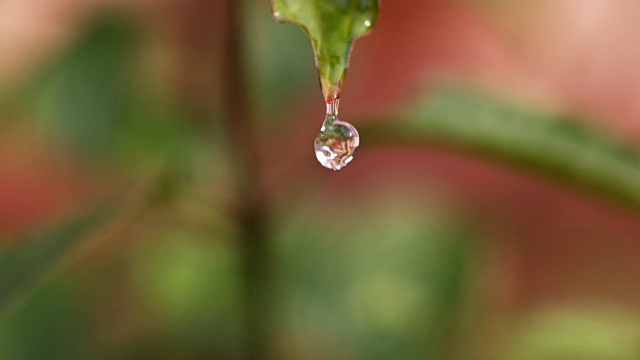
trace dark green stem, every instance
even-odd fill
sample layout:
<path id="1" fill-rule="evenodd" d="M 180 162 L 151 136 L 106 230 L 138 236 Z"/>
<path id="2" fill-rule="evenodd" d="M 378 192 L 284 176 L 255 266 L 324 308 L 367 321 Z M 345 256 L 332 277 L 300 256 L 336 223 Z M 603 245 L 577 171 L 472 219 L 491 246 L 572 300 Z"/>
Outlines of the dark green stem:
<path id="1" fill-rule="evenodd" d="M 269 358 L 269 343 L 268 339 L 270 299 L 270 264 L 268 252 L 267 229 L 267 213 L 262 190 L 257 141 L 250 115 L 248 111 L 250 107 L 246 83 L 243 51 L 242 0 L 225 0 L 227 27 L 225 37 L 224 65 L 223 73 L 224 103 L 227 108 L 226 126 L 233 156 L 233 167 L 237 204 L 237 220 L 239 227 L 239 246 L 242 271 L 244 306 L 244 317 L 247 337 L 246 356 L 247 360 L 260 360 Z"/>

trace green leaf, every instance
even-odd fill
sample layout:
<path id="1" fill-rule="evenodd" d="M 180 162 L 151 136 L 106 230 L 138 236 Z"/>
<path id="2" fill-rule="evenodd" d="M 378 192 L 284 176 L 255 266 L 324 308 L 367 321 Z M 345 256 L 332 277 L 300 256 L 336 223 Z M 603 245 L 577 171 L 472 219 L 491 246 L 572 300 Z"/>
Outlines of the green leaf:
<path id="1" fill-rule="evenodd" d="M 113 150 L 113 144 L 120 140 L 121 134 L 129 128 L 130 113 L 133 105 L 135 72 L 133 67 L 135 57 L 136 33 L 132 25 L 126 20 L 116 16 L 106 15 L 89 25 L 77 42 L 61 52 L 58 57 L 42 70 L 30 85 L 31 98 L 26 99 L 30 108 L 36 107 L 39 117 L 64 130 L 67 138 L 73 144 L 95 152 Z"/>
<path id="2" fill-rule="evenodd" d="M 272 0 L 272 7 L 273 14 L 277 20 L 298 24 L 306 31 L 312 42 L 316 59 L 316 64 L 326 102 L 330 102 L 338 97 L 343 79 L 347 69 L 353 41 L 358 37 L 367 34 L 371 29 L 376 21 L 378 10 L 378 0 Z"/>
<path id="3" fill-rule="evenodd" d="M 16 241 L 13 246 L 0 252 L 0 314 L 6 313 L 9 307 L 31 290 L 57 266 L 65 259 L 70 252 L 74 249 L 90 234 L 113 218 L 115 213 L 112 208 L 102 208 L 44 232 L 30 236 L 25 239 Z"/>
<path id="4" fill-rule="evenodd" d="M 423 106 L 395 121 L 380 123 L 365 128 L 360 132 L 369 144 L 382 143 L 416 143 L 426 145 L 433 144 L 470 152 L 524 168 L 530 171 L 551 176 L 569 185 L 625 202 L 640 208 L 640 153 L 634 149 L 587 128 L 584 122 L 569 116 L 548 114 L 530 110 L 496 98 L 467 90 L 448 89 L 434 94 Z"/>
<path id="5" fill-rule="evenodd" d="M 301 344 L 303 353 L 319 351 L 324 358 L 340 358 L 340 353 L 349 352 L 356 359 L 451 359 L 458 351 L 463 315 L 470 311 L 467 302 L 478 256 L 475 244 L 481 237 L 479 229 L 468 221 L 451 213 L 443 203 L 417 200 L 416 193 L 393 190 L 369 194 L 366 201 L 331 201 L 332 211 L 305 201 L 289 209 L 274 225 L 274 254 L 277 297 L 274 301 L 279 321 L 290 331 L 291 341 Z M 306 339 L 313 339 L 314 348 L 304 349 Z M 334 353 L 336 344 L 345 352 Z M 319 338 L 315 335 L 319 332 L 326 334 Z"/>
<path id="6" fill-rule="evenodd" d="M 138 18 L 128 15 L 106 11 L 98 14 L 80 31 L 76 39 L 13 88 L 0 91 L 0 115 L 8 112 L 11 116 L 0 116 L 0 122 L 4 119 L 19 119 L 34 131 L 70 146 L 77 151 L 100 160 L 106 160 L 132 165 L 136 168 L 168 158 L 183 168 L 189 163 L 184 158 L 199 150 L 201 136 L 188 126 L 188 114 L 164 87 L 169 85 L 158 81 L 149 67 L 143 51 L 145 40 Z"/>
<path id="7" fill-rule="evenodd" d="M 573 304 L 569 306 L 548 306 L 530 311 L 524 316 L 516 321 L 512 332 L 504 338 L 504 343 L 500 350 L 501 354 L 497 359 L 518 359 L 522 360 L 547 359 L 640 359 L 640 350 L 637 345 L 640 340 L 640 322 L 635 311 L 631 311 L 619 305 L 614 307 L 599 305 Z"/>

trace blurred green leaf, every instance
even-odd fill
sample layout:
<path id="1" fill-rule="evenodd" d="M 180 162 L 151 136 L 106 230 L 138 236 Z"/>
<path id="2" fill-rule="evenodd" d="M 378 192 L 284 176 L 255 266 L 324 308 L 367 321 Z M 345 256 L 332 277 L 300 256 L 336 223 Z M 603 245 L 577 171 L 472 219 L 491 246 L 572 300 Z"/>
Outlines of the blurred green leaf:
<path id="1" fill-rule="evenodd" d="M 308 34 L 313 44 L 316 58 L 316 64 L 325 99 L 334 99 L 338 94 L 347 69 L 353 41 L 356 37 L 364 35 L 371 30 L 377 18 L 379 0 L 272 0 L 272 11 L 277 20 L 299 24 Z"/>
<path id="2" fill-rule="evenodd" d="M 432 95 L 423 105 L 393 121 L 375 124 L 361 129 L 361 134 L 371 144 L 399 143 L 433 144 L 466 151 L 495 159 L 524 168 L 530 171 L 552 176 L 572 186 L 619 200 L 640 208 L 640 153 L 631 147 L 602 135 L 590 129 L 577 119 L 563 115 L 546 114 L 515 105 L 509 102 L 468 90 L 447 89 Z"/>
<path id="3" fill-rule="evenodd" d="M 517 360 L 549 360 L 562 359 L 585 360 L 632 360 L 640 358 L 640 348 L 637 344 L 640 340 L 640 322 L 635 311 L 625 311 L 622 307 L 600 306 L 588 306 L 574 304 L 570 306 L 558 306 L 534 311 L 521 320 L 510 336 L 511 340 L 504 349 L 502 359 Z"/>
<path id="4" fill-rule="evenodd" d="M 181 170 L 190 165 L 194 152 L 202 156 L 203 137 L 188 126 L 186 111 L 171 97 L 171 93 L 157 84 L 157 80 L 146 62 L 150 61 L 143 51 L 145 38 L 136 18 L 119 14 L 102 13 L 81 31 L 79 37 L 64 48 L 19 87 L 2 96 L 3 108 L 20 114 L 17 118 L 38 120 L 32 124 L 34 131 L 45 132 L 47 137 L 59 138 L 65 143 L 95 158 L 115 160 L 142 166 L 169 158 Z"/>
<path id="5" fill-rule="evenodd" d="M 121 130 L 128 125 L 128 114 L 132 109 L 134 82 L 135 32 L 130 23 L 118 17 L 107 16 L 89 26 L 78 41 L 60 54 L 34 81 L 29 92 L 33 94 L 27 101 L 36 103 L 40 118 L 46 121 L 53 121 L 67 133 L 69 138 L 82 147 L 93 150 L 101 150 L 113 143 Z"/>
<path id="6" fill-rule="evenodd" d="M 162 336 L 164 342 L 178 347 L 188 345 L 191 352 L 204 350 L 217 354 L 214 358 L 224 358 L 223 354 L 228 354 L 241 351 L 243 338 L 240 278 L 238 271 L 238 255 L 232 243 L 225 242 L 224 238 L 211 240 L 211 234 L 191 231 L 183 228 L 160 227 L 145 235 L 140 247 L 136 249 L 131 262 L 131 282 L 136 285 L 136 296 L 147 316 L 153 320 L 153 326 Z"/>
<path id="7" fill-rule="evenodd" d="M 448 215 L 439 207 L 429 208 L 423 204 L 418 205 L 394 192 L 392 201 L 384 196 L 372 196 L 372 203 L 356 202 L 341 206 L 332 199 L 323 199 L 332 204 L 329 212 L 326 206 L 318 206 L 303 212 L 299 210 L 288 216 L 277 235 L 276 249 L 280 298 L 276 301 L 283 327 L 292 332 L 283 335 L 291 342 L 299 345 L 286 350 L 299 351 L 299 358 L 309 353 L 318 353 L 327 358 L 353 358 L 343 354 L 357 354 L 355 358 L 374 359 L 400 359 L 449 358 L 459 346 L 461 316 L 464 312 L 469 282 L 472 278 L 475 256 L 473 243 L 479 236 L 468 223 Z"/>
<path id="8" fill-rule="evenodd" d="M 90 234 L 113 218 L 115 213 L 113 208 L 102 208 L 95 211 L 41 233 L 30 236 L 25 239 L 16 241 L 11 247 L 0 252 L 0 314 L 4 314 L 21 296 L 25 295 L 31 290 L 58 265 Z"/>
<path id="9" fill-rule="evenodd" d="M 75 287 L 73 282 L 66 278 L 60 277 L 40 288 L 27 300 L 25 305 L 3 323 L 0 329 L 0 358 L 15 360 L 29 360 L 46 359 L 51 360 L 104 359 L 102 352 L 98 353 L 96 348 L 100 343 L 97 339 L 89 324 L 89 309 L 92 304 L 88 302 L 86 297 Z"/>

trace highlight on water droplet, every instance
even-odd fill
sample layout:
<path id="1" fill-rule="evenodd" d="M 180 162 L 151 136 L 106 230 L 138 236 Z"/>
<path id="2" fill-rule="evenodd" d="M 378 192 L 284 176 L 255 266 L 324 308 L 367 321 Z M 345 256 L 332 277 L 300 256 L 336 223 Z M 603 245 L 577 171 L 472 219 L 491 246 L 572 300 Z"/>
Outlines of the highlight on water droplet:
<path id="1" fill-rule="evenodd" d="M 351 124 L 338 120 L 338 101 L 337 99 L 331 103 L 327 104 L 327 114 L 319 134 L 316 138 L 314 145 L 316 156 L 321 165 L 328 169 L 339 170 L 343 168 L 352 161 L 356 150 L 359 145 L 359 135 L 356 129 Z"/>
<path id="2" fill-rule="evenodd" d="M 370 27 L 372 24 L 373 23 L 369 20 L 367 20 L 366 19 L 365 24 L 366 27 Z"/>

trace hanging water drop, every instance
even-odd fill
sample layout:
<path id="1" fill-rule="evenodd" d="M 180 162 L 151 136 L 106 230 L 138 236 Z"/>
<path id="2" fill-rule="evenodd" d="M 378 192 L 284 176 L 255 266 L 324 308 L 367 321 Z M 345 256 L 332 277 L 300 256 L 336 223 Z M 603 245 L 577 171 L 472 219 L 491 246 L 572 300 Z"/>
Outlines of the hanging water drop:
<path id="1" fill-rule="evenodd" d="M 329 169 L 340 170 L 352 161 L 356 150 L 359 145 L 359 133 L 350 123 L 340 121 L 338 117 L 338 101 L 341 89 L 349 63 L 354 41 L 370 32 L 374 26 L 378 15 L 379 0 L 272 0 L 272 12 L 277 21 L 294 23 L 301 26 L 312 42 L 317 70 L 327 109 L 326 117 L 314 144 L 316 156 L 321 165 Z"/>
<path id="2" fill-rule="evenodd" d="M 356 150 L 359 145 L 359 135 L 356 129 L 349 123 L 338 120 L 338 110 L 339 100 L 337 99 L 327 104 L 327 113 L 323 124 L 314 144 L 316 156 L 321 165 L 328 169 L 339 170 L 346 166 L 352 160 Z"/>

